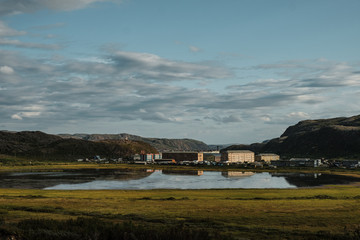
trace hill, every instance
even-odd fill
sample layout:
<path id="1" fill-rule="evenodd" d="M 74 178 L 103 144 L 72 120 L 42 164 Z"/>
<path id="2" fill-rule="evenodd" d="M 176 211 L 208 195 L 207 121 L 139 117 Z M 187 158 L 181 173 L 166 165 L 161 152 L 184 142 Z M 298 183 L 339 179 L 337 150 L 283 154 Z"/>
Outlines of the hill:
<path id="1" fill-rule="evenodd" d="M 171 150 L 176 151 L 199 151 L 208 150 L 209 146 L 203 142 L 197 140 L 191 139 L 177 139 L 155 138 L 147 138 L 135 135 L 123 133 L 121 134 L 58 134 L 63 138 L 70 138 L 87 140 L 91 141 L 112 140 L 125 140 L 142 141 L 149 144 L 155 148 L 159 151 L 167 151 Z"/>
<path id="2" fill-rule="evenodd" d="M 273 139 L 265 143 L 254 144 L 250 145 L 237 145 L 231 146 L 226 149 L 247 149 L 255 151 L 256 153 L 263 152 L 270 152 L 279 154 L 283 157 L 315 157 L 338 158 L 360 158 L 360 115 L 347 118 L 343 117 L 327 119 L 309 120 L 302 121 L 292 126 L 288 127 L 282 135 L 278 138 Z"/>
<path id="3" fill-rule="evenodd" d="M 231 150 L 248 150 L 252 151 L 256 153 L 261 153 L 263 148 L 266 145 L 262 143 L 254 143 L 249 145 L 245 144 L 238 144 L 229 146 L 220 150 L 222 153 L 222 151 Z"/>
<path id="4" fill-rule="evenodd" d="M 108 158 L 129 157 L 134 154 L 143 152 L 148 153 L 157 153 L 157 150 L 145 142 L 128 140 L 113 140 L 91 141 L 80 139 L 68 138 L 66 139 L 56 135 L 52 135 L 37 131 L 12 132 L 0 131 L 0 154 L 24 156 L 42 159 L 73 160 L 79 158 L 91 158 L 96 155 Z"/>

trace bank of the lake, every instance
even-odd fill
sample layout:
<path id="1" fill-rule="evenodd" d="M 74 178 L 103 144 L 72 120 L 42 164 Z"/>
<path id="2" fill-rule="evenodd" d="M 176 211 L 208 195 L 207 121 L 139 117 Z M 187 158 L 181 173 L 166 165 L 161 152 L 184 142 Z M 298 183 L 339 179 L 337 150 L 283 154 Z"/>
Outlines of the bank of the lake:
<path id="1" fill-rule="evenodd" d="M 83 162 L 65 161 L 51 161 L 12 156 L 0 154 L 0 172 L 16 172 L 39 171 L 61 171 L 65 169 L 111 169 L 132 170 L 155 169 L 164 170 L 162 169 L 183 170 L 191 170 L 214 171 L 241 171 L 264 172 L 282 172 L 286 173 L 291 172 L 316 173 L 333 174 L 338 174 L 351 175 L 355 177 L 360 177 L 360 169 L 325 168 L 303 167 L 284 167 L 273 169 L 275 168 L 255 168 L 253 167 L 245 168 L 239 165 L 210 166 L 206 165 L 197 165 L 193 166 L 179 165 L 154 165 L 132 164 L 103 164 Z"/>

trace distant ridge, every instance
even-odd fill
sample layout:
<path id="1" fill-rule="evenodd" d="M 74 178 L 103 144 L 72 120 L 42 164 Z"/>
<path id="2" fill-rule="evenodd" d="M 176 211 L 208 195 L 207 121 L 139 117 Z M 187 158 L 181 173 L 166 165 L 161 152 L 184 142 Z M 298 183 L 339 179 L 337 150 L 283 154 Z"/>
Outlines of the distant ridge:
<path id="1" fill-rule="evenodd" d="M 147 138 L 135 135 L 124 133 L 119 134 L 59 134 L 60 137 L 65 138 L 70 138 L 81 139 L 91 141 L 114 140 L 122 140 L 126 139 L 136 141 L 142 141 L 149 144 L 155 148 L 159 151 L 205 151 L 209 149 L 209 146 L 203 142 L 197 140 L 191 139 L 178 139 L 156 138 Z"/>
<path id="2" fill-rule="evenodd" d="M 124 133 L 120 134 L 68 134 L 52 135 L 37 131 L 26 131 L 20 132 L 0 131 L 0 154 L 19 155 L 43 158 L 60 159 L 66 159 L 81 158 L 96 155 L 101 155 L 105 157 L 128 156 L 136 153 L 145 152 L 154 153 L 158 151 L 204 151 L 214 147 L 197 140 L 187 139 L 146 138 L 134 135 Z M 256 143 L 249 145 L 232 145 L 222 150 L 233 149 L 246 149 L 254 151 L 256 153 L 264 153 L 268 152 L 280 154 L 283 158 L 298 157 L 310 157 L 343 158 L 360 159 L 360 115 L 350 117 L 341 117 L 328 119 L 308 120 L 302 121 L 292 126 L 288 127 L 280 137 L 265 141 L 262 143 Z"/>
<path id="3" fill-rule="evenodd" d="M 341 117 L 328 119 L 308 120 L 302 121 L 292 126 L 288 127 L 285 131 L 279 138 L 275 138 L 267 142 L 248 145 L 233 145 L 225 149 L 249 149 L 258 153 L 261 152 L 270 152 L 279 154 L 283 157 L 315 157 L 338 158 L 345 158 L 360 159 L 360 115 L 356 116 L 348 117 Z"/>
<path id="4" fill-rule="evenodd" d="M 58 160 L 73 160 L 79 158 L 91 158 L 97 155 L 108 158 L 130 157 L 131 155 L 142 152 L 147 153 L 157 153 L 157 150 L 145 142 L 132 140 L 113 140 L 91 141 L 80 139 L 70 138 L 66 139 L 56 135 L 47 134 L 39 131 L 30 131 L 16 132 L 0 131 L 0 154 L 3 154 L 17 156 L 24 156 L 41 159 Z"/>

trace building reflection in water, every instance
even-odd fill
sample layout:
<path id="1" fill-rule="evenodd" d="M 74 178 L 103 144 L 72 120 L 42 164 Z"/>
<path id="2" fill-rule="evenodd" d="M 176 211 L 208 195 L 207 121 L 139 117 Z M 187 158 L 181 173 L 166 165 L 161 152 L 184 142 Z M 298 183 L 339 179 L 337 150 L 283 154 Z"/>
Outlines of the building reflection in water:
<path id="1" fill-rule="evenodd" d="M 255 175 L 255 173 L 254 172 L 250 172 L 234 171 L 227 171 L 225 172 L 221 172 L 222 176 L 229 178 L 240 178 L 249 177 Z"/>
<path id="2" fill-rule="evenodd" d="M 165 174 L 183 175 L 195 175 L 199 176 L 203 175 L 203 171 L 195 170 L 162 170 L 162 173 Z"/>

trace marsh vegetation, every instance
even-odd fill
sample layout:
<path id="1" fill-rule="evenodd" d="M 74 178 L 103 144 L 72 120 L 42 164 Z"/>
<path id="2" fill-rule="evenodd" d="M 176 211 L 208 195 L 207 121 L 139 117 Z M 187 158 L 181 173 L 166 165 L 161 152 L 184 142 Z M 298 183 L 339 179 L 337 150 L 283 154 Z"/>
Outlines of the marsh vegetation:
<path id="1" fill-rule="evenodd" d="M 152 231 L 155 239 L 165 239 L 155 236 L 162 236 L 164 228 L 169 233 L 178 229 L 181 233 L 178 239 L 187 234 L 200 237 L 205 236 L 209 239 L 236 239 L 242 237 L 253 239 L 346 239 L 358 237 L 358 227 L 360 216 L 360 189 L 352 186 L 337 186 L 324 188 L 302 189 L 281 189 L 263 190 L 257 189 L 191 190 L 126 190 L 77 191 L 2 189 L 0 197 L 1 234 L 17 234 L 24 237 L 31 233 L 26 229 L 33 224 L 38 224 L 40 233 L 49 228 L 48 223 L 56 233 L 59 225 L 71 235 L 86 234 L 73 229 L 86 219 L 86 225 L 93 225 L 94 230 L 99 225 L 99 233 L 113 229 L 119 237 L 123 235 L 122 229 L 130 222 L 135 235 L 139 240 L 137 233 Z M 107 239 L 98 237 L 89 239 Z"/>

